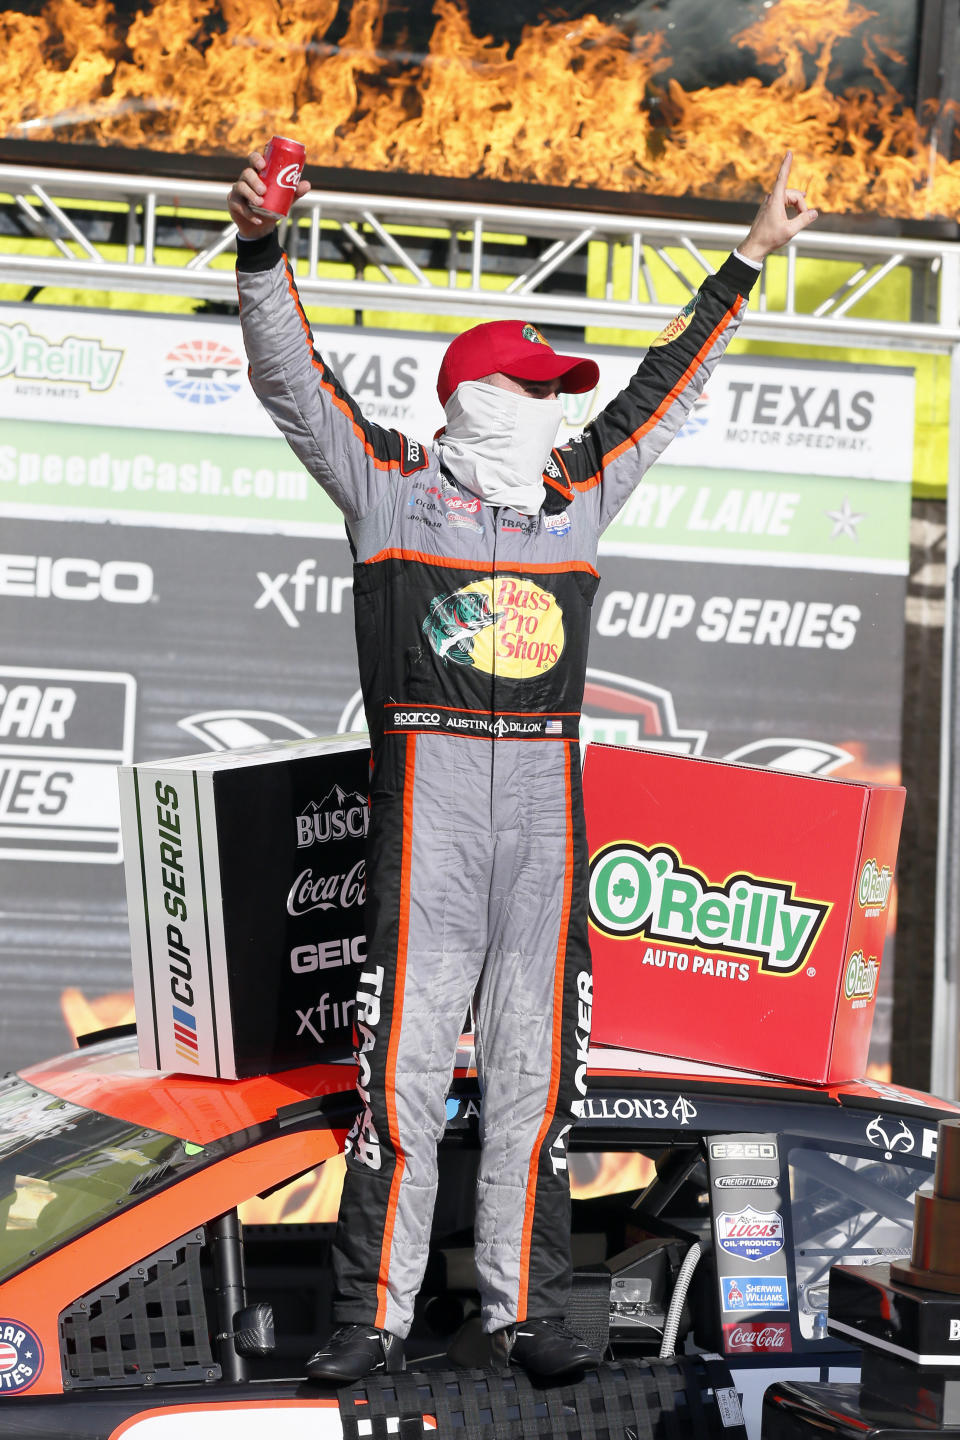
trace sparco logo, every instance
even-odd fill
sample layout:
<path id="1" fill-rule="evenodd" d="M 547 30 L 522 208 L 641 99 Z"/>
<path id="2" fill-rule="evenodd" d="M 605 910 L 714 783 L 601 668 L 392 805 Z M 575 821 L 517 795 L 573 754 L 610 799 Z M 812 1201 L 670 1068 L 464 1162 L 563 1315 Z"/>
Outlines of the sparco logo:
<path id="1" fill-rule="evenodd" d="M 803 968 L 830 908 L 828 904 L 795 900 L 793 884 L 759 880 L 748 874 L 734 875 L 721 887 L 712 887 L 701 873 L 682 865 L 677 851 L 665 846 L 647 849 L 631 842 L 616 842 L 601 849 L 590 862 L 589 919 L 599 931 L 614 938 L 644 937 L 653 940 L 676 941 L 759 959 L 759 972 L 791 976 Z"/>
<path id="2" fill-rule="evenodd" d="M 366 834 L 369 822 L 367 800 L 358 793 L 347 794 L 336 785 L 320 804 L 311 801 L 296 819 L 298 848 L 304 848 L 316 844 L 349 837 L 363 838 Z"/>
<path id="3" fill-rule="evenodd" d="M 854 1003 L 856 1009 L 858 1002 L 862 1006 L 875 995 L 880 965 L 874 956 L 865 961 L 862 950 L 858 950 L 849 957 L 844 974 L 844 996 Z"/>
<path id="4" fill-rule="evenodd" d="M 97 339 L 69 336 L 56 343 L 31 332 L 25 324 L 19 323 L 12 326 L 0 325 L 0 379 L 11 374 L 18 379 L 87 385 L 93 392 L 107 391 L 113 385 L 124 351 L 106 349 Z"/>
<path id="5" fill-rule="evenodd" d="M 154 589 L 153 569 L 145 562 L 119 561 L 102 562 L 87 558 L 8 554 L 0 554 L 0 595 L 14 597 L 49 598 L 81 602 L 98 600 L 121 604 L 143 604 L 151 599 Z"/>
<path id="6" fill-rule="evenodd" d="M 892 872 L 888 866 L 879 866 L 875 859 L 869 859 L 865 863 L 860 875 L 858 886 L 858 902 L 862 908 L 878 908 L 882 910 L 886 907 L 892 884 Z"/>
<path id="7" fill-rule="evenodd" d="M 314 909 L 327 910 L 336 908 L 345 909 L 363 905 L 365 900 L 365 860 L 359 860 L 347 872 L 316 876 L 311 868 L 304 869 L 294 882 L 287 898 L 287 912 L 292 916 L 303 915 Z"/>

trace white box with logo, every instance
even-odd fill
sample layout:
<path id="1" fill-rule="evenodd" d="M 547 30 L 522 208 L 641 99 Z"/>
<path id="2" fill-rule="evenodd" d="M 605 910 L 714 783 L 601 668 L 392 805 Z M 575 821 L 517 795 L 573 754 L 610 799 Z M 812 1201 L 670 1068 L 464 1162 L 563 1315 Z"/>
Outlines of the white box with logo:
<path id="1" fill-rule="evenodd" d="M 234 1079 L 304 1065 L 349 1051 L 356 982 L 366 954 L 364 913 L 369 743 L 365 734 L 290 741 L 123 767 L 119 770 L 122 829 L 140 1062 L 144 1067 Z"/>

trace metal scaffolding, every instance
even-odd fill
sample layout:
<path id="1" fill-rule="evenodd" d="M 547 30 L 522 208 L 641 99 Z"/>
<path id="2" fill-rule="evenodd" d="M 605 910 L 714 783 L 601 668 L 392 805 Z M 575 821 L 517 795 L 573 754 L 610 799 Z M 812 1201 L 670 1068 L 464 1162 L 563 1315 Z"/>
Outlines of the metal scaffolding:
<path id="1" fill-rule="evenodd" d="M 526 314 L 533 299 L 540 322 L 570 326 L 656 328 L 675 312 L 677 283 L 692 295 L 712 267 L 707 252 L 724 254 L 743 237 L 743 227 L 606 213 L 315 191 L 301 201 L 282 238 L 297 267 L 298 285 L 304 304 L 493 318 Z M 210 182 L 5 165 L 0 170 L 0 282 L 173 295 L 229 304 L 235 301 L 234 275 L 225 263 L 236 229 L 225 222 L 226 186 Z M 775 340 L 947 351 L 960 341 L 960 250 L 949 242 L 853 235 L 818 229 L 804 231 L 788 248 L 775 286 L 764 276 L 744 333 Z M 865 297 L 897 273 L 908 276 L 910 318 L 893 321 L 855 313 Z M 14 236 L 49 241 L 55 254 L 14 253 L 1 242 Z M 817 265 L 815 280 L 809 261 L 837 261 L 835 288 L 823 292 L 823 265 Z M 658 260 L 675 283 L 670 301 L 657 290 Z M 595 248 L 587 265 L 588 247 L 605 246 L 605 272 L 598 284 Z M 341 274 L 322 273 L 330 261 Z M 501 289 L 482 283 L 499 276 Z"/>
<path id="2" fill-rule="evenodd" d="M 677 287 L 692 295 L 713 264 L 742 239 L 744 227 L 607 213 L 316 191 L 303 198 L 281 237 L 296 265 L 298 286 L 304 305 L 477 318 L 527 316 L 534 301 L 537 322 L 577 330 L 589 327 L 657 330 L 676 310 Z M 942 1095 L 957 1095 L 960 1051 L 960 811 L 960 619 L 958 613 L 960 537 L 960 248 L 953 242 L 835 232 L 821 226 L 802 232 L 766 270 L 741 332 L 748 338 L 798 344 L 869 347 L 946 354 L 951 360 L 946 616 L 944 654 L 932 1088 Z M 26 285 L 33 295 L 46 286 L 195 298 L 220 306 L 236 305 L 236 289 L 229 257 L 236 229 L 226 221 L 226 185 L 202 181 L 0 165 L 0 284 Z M 863 315 L 861 301 L 899 276 L 898 298 L 909 297 L 906 319 Z M 670 277 L 671 300 L 663 298 L 664 273 Z M 54 253 L 31 253 L 31 239 Z"/>

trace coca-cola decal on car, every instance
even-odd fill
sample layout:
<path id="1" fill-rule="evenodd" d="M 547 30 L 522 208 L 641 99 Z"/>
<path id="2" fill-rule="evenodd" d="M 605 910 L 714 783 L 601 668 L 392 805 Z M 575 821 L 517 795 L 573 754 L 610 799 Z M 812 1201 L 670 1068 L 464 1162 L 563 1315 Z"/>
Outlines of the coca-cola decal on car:
<path id="1" fill-rule="evenodd" d="M 725 1353 L 742 1353 L 762 1355 L 792 1353 L 791 1335 L 789 1322 L 745 1321 L 727 1322 L 723 1324 Z"/>
<path id="2" fill-rule="evenodd" d="M 726 1253 L 751 1262 L 756 1262 L 766 1259 L 782 1250 L 784 1245 L 783 1219 L 777 1211 L 760 1211 L 749 1205 L 736 1213 L 721 1212 L 717 1219 L 717 1239 L 719 1247 Z"/>

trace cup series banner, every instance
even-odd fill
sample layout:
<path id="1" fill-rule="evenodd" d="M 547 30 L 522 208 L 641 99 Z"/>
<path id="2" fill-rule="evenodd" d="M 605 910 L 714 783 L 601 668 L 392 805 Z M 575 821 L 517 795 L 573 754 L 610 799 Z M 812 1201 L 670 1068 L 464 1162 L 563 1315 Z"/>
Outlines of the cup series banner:
<path id="1" fill-rule="evenodd" d="M 0 305 L 0 1034 L 2 1070 L 69 1049 L 73 1035 L 132 1018 L 132 985 L 121 850 L 117 767 L 298 737 L 356 731 L 364 727 L 354 652 L 351 562 L 340 515 L 278 436 L 249 389 L 238 321 Z M 899 780 L 902 669 L 914 402 L 912 370 L 727 357 L 676 439 L 603 537 L 582 737 L 883 783 Z M 427 442 L 443 421 L 434 386 L 445 339 L 351 328 L 318 335 L 318 348 L 371 419 Z M 626 381 L 640 354 L 590 349 L 602 368 L 597 392 L 566 398 L 564 434 L 577 434 Z M 870 1064 L 888 1062 L 893 954 L 887 944 Z M 289 1020 L 295 1030 L 305 1015 L 319 1055 L 333 1012 L 319 983 Z M 319 842 L 310 858 L 311 884 L 340 903 Z"/>

